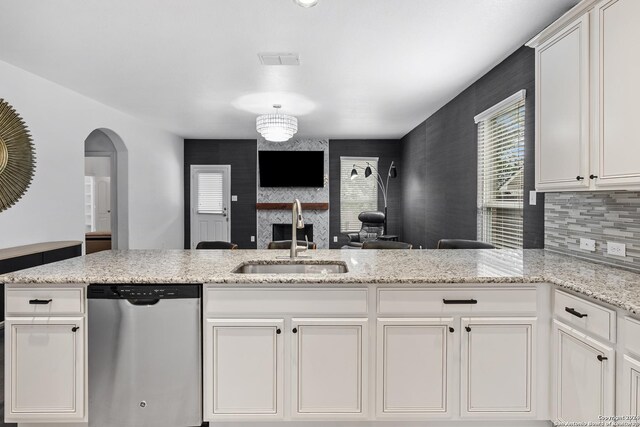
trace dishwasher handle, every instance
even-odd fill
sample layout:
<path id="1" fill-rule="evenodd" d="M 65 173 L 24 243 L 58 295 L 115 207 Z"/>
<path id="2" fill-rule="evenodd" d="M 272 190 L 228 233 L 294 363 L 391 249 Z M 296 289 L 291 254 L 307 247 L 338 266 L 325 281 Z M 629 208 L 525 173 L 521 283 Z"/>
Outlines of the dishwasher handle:
<path id="1" fill-rule="evenodd" d="M 130 298 L 132 299 L 125 299 L 131 304 L 137 306 L 148 306 L 155 305 L 161 300 L 158 298 L 134 298 L 136 299 Z"/>

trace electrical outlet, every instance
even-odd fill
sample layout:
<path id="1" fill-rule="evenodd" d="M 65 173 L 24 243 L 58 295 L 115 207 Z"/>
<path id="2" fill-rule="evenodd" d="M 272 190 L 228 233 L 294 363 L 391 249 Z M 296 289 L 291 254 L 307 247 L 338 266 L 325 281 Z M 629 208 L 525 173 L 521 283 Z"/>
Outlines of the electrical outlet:
<path id="1" fill-rule="evenodd" d="M 536 191 L 530 191 L 529 194 L 529 204 L 532 206 L 536 205 L 537 199 L 537 195 Z"/>
<path id="2" fill-rule="evenodd" d="M 338 236 L 333 236 L 333 242 L 336 243 L 338 242 Z"/>
<path id="3" fill-rule="evenodd" d="M 611 242 L 607 242 L 607 254 L 612 255 L 624 257 L 626 256 L 626 244 Z"/>
<path id="4" fill-rule="evenodd" d="M 595 251 L 595 240 L 591 239 L 584 238 L 580 238 L 580 249 L 581 249 L 593 252 Z"/>
<path id="5" fill-rule="evenodd" d="M 251 242 L 255 242 L 255 236 L 252 235 L 250 238 L 250 240 Z"/>

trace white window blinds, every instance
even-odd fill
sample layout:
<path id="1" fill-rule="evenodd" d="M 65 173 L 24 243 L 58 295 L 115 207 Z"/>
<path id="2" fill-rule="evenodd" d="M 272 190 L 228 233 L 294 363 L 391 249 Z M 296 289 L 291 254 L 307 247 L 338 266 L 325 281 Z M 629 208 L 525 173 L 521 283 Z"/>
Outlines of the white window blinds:
<path id="1" fill-rule="evenodd" d="M 525 91 L 521 91 L 475 118 L 478 128 L 478 239 L 492 244 L 499 248 L 523 248 L 524 146 L 525 116 Z"/>
<path id="2" fill-rule="evenodd" d="M 197 212 L 201 214 L 223 214 L 223 190 L 224 184 L 223 177 L 223 173 L 215 172 L 201 172 L 197 174 Z"/>
<path id="3" fill-rule="evenodd" d="M 358 220 L 358 215 L 364 211 L 378 211 L 378 188 L 375 174 L 378 166 L 378 158 L 352 157 L 341 157 L 340 201 L 340 231 L 343 233 L 360 231 L 362 223 Z M 365 179 L 365 169 L 367 166 L 367 161 L 373 169 L 373 174 Z M 358 175 L 352 180 L 350 175 L 355 163 Z"/>

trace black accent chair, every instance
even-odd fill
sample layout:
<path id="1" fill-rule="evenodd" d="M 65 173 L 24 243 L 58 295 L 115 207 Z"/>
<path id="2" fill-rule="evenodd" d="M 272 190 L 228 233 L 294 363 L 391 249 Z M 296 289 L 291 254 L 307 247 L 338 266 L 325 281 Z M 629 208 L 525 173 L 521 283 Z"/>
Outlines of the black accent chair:
<path id="1" fill-rule="evenodd" d="M 291 240 L 283 240 L 281 241 L 271 241 L 268 245 L 268 249 L 290 249 L 291 245 Z M 309 242 L 307 248 L 313 250 L 317 249 L 317 244 L 314 242 Z M 297 242 L 297 246 L 305 246 L 308 242 L 299 240 Z"/>
<path id="2" fill-rule="evenodd" d="M 496 249 L 494 245 L 480 241 L 459 239 L 440 239 L 437 245 L 437 249 Z"/>
<path id="3" fill-rule="evenodd" d="M 367 241 L 362 244 L 362 249 L 412 249 L 412 244 L 404 242 L 394 241 L 383 241 L 375 240 L 373 241 Z"/>
<path id="4" fill-rule="evenodd" d="M 359 214 L 358 219 L 363 223 L 360 231 L 356 233 L 348 233 L 349 240 L 348 247 L 362 248 L 364 242 L 375 240 L 380 236 L 384 234 L 384 227 L 385 215 L 383 212 L 375 211 L 366 211 Z"/>
<path id="5" fill-rule="evenodd" d="M 228 249 L 233 250 L 238 248 L 238 245 L 234 243 L 223 241 L 202 241 L 197 244 L 196 249 Z"/>

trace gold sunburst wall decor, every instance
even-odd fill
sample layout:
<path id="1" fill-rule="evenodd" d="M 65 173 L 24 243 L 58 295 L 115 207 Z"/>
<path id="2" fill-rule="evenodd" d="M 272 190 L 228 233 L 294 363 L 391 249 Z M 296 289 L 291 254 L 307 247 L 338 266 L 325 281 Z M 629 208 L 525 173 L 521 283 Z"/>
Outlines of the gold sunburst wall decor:
<path id="1" fill-rule="evenodd" d="M 30 134 L 23 120 L 10 104 L 0 97 L 0 212 L 9 208 L 21 198 L 27 190 L 32 180 L 35 167 L 35 157 L 34 148 Z"/>

